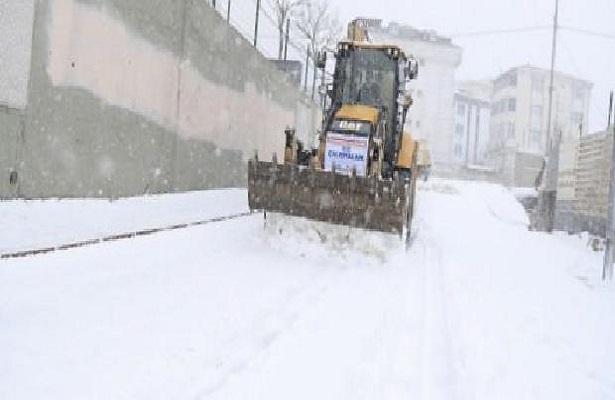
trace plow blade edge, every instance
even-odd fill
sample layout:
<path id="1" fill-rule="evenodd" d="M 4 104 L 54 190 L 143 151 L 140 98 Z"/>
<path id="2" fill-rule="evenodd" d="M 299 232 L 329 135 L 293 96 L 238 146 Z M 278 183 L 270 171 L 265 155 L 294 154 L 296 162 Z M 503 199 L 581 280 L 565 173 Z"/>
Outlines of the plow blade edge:
<path id="1" fill-rule="evenodd" d="M 408 213 L 411 202 L 411 186 L 395 180 L 385 181 L 376 178 L 351 176 L 338 173 L 293 165 L 281 165 L 276 163 L 250 160 L 248 170 L 248 193 L 250 209 L 284 213 L 288 215 L 303 217 L 314 220 L 344 225 L 370 230 L 402 234 L 410 219 Z"/>

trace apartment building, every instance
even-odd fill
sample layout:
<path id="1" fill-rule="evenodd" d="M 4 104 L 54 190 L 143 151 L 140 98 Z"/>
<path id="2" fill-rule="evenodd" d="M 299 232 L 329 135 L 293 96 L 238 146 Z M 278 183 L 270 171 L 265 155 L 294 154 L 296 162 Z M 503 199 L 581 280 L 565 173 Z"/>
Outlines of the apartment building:
<path id="1" fill-rule="evenodd" d="M 518 186 L 530 186 L 539 169 L 516 164 L 522 159 L 531 159 L 532 166 L 537 164 L 535 158 L 540 158 L 545 154 L 551 135 L 547 133 L 548 117 L 550 70 L 525 65 L 513 68 L 499 75 L 493 82 L 493 92 L 491 108 L 490 137 L 489 149 L 492 164 L 501 167 L 505 183 Z M 553 82 L 553 95 L 551 117 L 551 134 L 561 134 L 563 144 L 587 134 L 587 121 L 592 84 L 588 81 L 555 71 Z M 525 170 L 524 174 L 520 176 L 511 170 Z"/>
<path id="2" fill-rule="evenodd" d="M 490 81 L 463 81 L 457 83 L 457 89 L 454 95 L 454 118 L 453 141 L 453 160 L 454 164 L 465 167 L 483 165 L 485 161 L 485 155 L 489 140 L 489 134 L 491 110 L 491 95 L 492 85 Z"/>
<path id="3" fill-rule="evenodd" d="M 448 168 L 456 163 L 455 158 L 455 146 L 453 134 L 455 123 L 454 109 L 455 72 L 461 61 L 462 49 L 452 43 L 451 39 L 439 35 L 433 30 L 421 30 L 397 23 L 390 23 L 385 27 L 380 20 L 370 20 L 370 32 L 374 41 L 381 41 L 399 44 L 407 54 L 412 54 L 419 62 L 419 76 L 417 80 L 411 82 L 410 86 L 414 99 L 414 103 L 408 114 L 406 127 L 418 138 L 426 140 L 429 144 L 435 170 Z"/>

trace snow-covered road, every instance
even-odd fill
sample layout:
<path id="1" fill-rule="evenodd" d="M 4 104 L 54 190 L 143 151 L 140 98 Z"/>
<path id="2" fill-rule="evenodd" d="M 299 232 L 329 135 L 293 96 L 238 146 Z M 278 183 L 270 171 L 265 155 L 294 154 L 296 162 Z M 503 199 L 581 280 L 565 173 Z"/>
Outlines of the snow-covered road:
<path id="1" fill-rule="evenodd" d="M 286 398 L 375 399 L 408 398 L 426 399 L 615 398 L 614 287 L 600 282 L 601 254 L 589 251 L 583 238 L 561 234 L 547 235 L 527 231 L 524 212 L 507 190 L 495 185 L 434 180 L 420 186 L 412 249 L 406 253 L 398 238 L 374 233 L 352 232 L 349 238 L 326 226 L 282 218 L 264 225 L 261 215 L 34 257 L 0 261 L 0 398 L 15 399 L 170 399 Z M 245 211 L 245 191 L 239 190 L 152 197 L 114 202 L 79 201 L 0 202 L 0 218 L 14 228 L 12 235 L 0 236 L 0 251 L 14 251 Z"/>

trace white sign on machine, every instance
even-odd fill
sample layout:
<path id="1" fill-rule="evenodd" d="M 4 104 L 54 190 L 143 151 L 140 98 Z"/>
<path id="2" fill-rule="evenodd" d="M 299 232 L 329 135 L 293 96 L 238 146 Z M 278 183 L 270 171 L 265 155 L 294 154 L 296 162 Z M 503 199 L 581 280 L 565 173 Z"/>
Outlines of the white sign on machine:
<path id="1" fill-rule="evenodd" d="M 349 174 L 355 169 L 358 176 L 366 176 L 368 156 L 368 150 L 369 146 L 368 142 L 369 138 L 352 135 L 347 135 L 329 132 L 326 139 L 325 158 L 325 170 L 332 170 L 334 164 L 336 171 Z"/>

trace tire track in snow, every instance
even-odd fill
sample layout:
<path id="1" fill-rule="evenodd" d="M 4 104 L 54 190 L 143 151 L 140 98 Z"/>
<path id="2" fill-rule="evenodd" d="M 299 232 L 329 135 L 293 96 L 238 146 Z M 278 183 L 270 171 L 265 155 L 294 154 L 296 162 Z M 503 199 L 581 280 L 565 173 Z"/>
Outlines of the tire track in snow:
<path id="1" fill-rule="evenodd" d="M 231 354 L 223 354 L 224 361 L 220 360 L 214 363 L 210 363 L 201 374 L 204 375 L 211 374 L 209 378 L 197 380 L 196 385 L 200 387 L 192 398 L 198 400 L 216 396 L 234 376 L 238 375 L 250 368 L 251 364 L 265 355 L 286 332 L 292 329 L 295 323 L 304 312 L 316 306 L 327 294 L 332 286 L 347 272 L 347 267 L 334 269 L 318 269 L 303 286 L 291 286 L 285 293 L 283 297 L 267 309 L 258 313 L 250 322 L 245 329 L 241 329 L 230 334 L 223 348 L 235 349 Z"/>
<path id="2" fill-rule="evenodd" d="M 456 385 L 454 371 L 455 360 L 452 348 L 452 339 L 447 311 L 447 301 L 443 271 L 442 258 L 442 251 L 429 235 L 430 229 L 423 224 L 420 228 L 420 233 L 414 241 L 414 249 L 415 253 L 412 258 L 413 262 L 417 267 L 417 292 L 416 301 L 420 304 L 419 309 L 421 314 L 419 323 L 421 328 L 418 347 L 420 352 L 420 389 L 419 398 L 430 399 L 451 399 L 457 397 Z"/>

